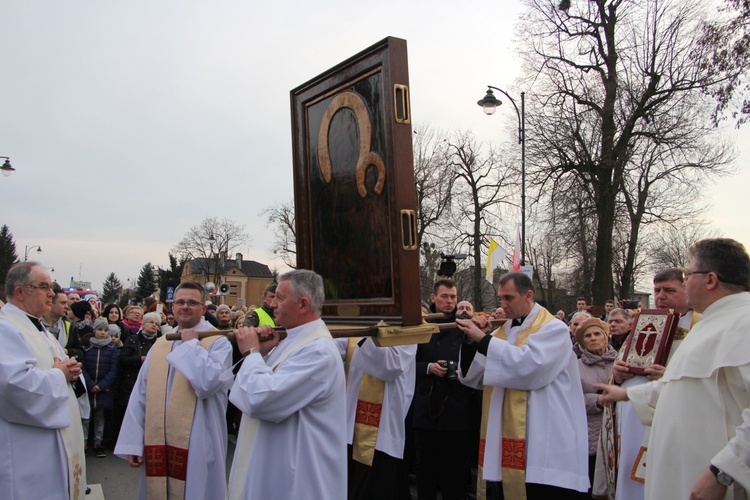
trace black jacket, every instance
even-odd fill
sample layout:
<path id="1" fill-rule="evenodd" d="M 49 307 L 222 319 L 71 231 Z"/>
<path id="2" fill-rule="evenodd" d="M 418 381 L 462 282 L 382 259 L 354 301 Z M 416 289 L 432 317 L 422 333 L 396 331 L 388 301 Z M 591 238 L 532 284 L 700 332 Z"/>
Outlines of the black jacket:
<path id="1" fill-rule="evenodd" d="M 157 340 L 158 336 L 153 339 L 148 339 L 142 335 L 140 331 L 136 334 L 130 335 L 121 348 L 119 354 L 119 372 L 117 398 L 118 405 L 127 406 L 129 398 L 138 376 L 142 364 L 141 357 L 146 356 L 148 352 Z"/>
<path id="2" fill-rule="evenodd" d="M 451 380 L 446 377 L 438 377 L 427 373 L 427 364 L 441 360 L 452 360 L 458 364 L 459 353 L 463 338 L 463 334 L 459 329 L 444 331 L 433 335 L 429 343 L 418 345 L 416 357 L 416 368 L 417 372 L 414 402 L 413 427 L 420 428 L 447 430 L 465 430 L 469 421 L 469 413 L 470 395 L 474 390 L 461 384 L 458 380 Z M 455 322 L 455 308 L 450 317 L 436 322 L 441 323 Z M 434 313 L 434 304 L 431 308 Z"/>

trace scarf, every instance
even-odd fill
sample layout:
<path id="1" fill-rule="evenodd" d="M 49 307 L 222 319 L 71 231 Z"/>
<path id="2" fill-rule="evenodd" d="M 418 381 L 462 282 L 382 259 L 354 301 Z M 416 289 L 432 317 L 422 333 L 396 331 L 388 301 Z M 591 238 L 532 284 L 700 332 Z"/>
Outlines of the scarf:
<path id="1" fill-rule="evenodd" d="M 99 347 L 99 348 L 108 346 L 112 343 L 112 339 L 108 337 L 108 338 L 104 339 L 100 339 L 93 337 L 89 340 L 90 345 L 94 347 Z"/>
<path id="2" fill-rule="evenodd" d="M 142 325 L 142 321 L 135 322 L 131 322 L 127 320 L 123 320 L 122 322 L 129 331 L 134 334 L 138 332 L 140 329 Z"/>

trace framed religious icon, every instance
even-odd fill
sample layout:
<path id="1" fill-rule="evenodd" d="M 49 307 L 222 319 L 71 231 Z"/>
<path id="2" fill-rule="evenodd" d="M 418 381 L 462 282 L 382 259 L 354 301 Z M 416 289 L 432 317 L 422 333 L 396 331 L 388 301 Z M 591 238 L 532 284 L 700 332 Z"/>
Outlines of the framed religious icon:
<path id="1" fill-rule="evenodd" d="M 668 357 L 679 319 L 679 314 L 672 312 L 668 309 L 643 309 L 635 318 L 633 331 L 627 342 L 623 360 L 630 365 L 630 372 L 639 375 L 645 375 L 644 369 L 654 364 L 665 365 Z"/>
<path id="2" fill-rule="evenodd" d="M 388 37 L 291 91 L 293 140 L 297 263 L 299 268 L 312 269 L 324 278 L 326 297 L 322 318 L 328 323 L 372 324 L 382 320 L 394 325 L 415 325 L 421 323 L 419 265 L 419 249 L 416 233 L 416 197 L 412 150 L 412 136 L 406 40 Z"/>

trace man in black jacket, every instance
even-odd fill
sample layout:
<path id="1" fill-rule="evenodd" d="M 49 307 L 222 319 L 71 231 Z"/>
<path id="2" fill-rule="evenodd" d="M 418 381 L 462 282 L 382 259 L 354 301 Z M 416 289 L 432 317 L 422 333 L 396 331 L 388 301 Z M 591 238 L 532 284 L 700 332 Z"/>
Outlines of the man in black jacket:
<path id="1" fill-rule="evenodd" d="M 457 381 L 456 371 L 463 334 L 457 328 L 433 335 L 429 343 L 418 345 L 416 364 L 417 376 L 413 420 L 417 452 L 417 483 L 419 500 L 435 499 L 439 488 L 445 500 L 460 499 L 466 497 L 469 468 L 467 429 L 469 421 L 469 408 L 472 389 L 464 386 Z M 452 280 L 442 279 L 435 282 L 431 308 L 432 312 L 444 313 L 446 318 L 435 322 L 439 323 L 456 322 L 457 287 Z"/>

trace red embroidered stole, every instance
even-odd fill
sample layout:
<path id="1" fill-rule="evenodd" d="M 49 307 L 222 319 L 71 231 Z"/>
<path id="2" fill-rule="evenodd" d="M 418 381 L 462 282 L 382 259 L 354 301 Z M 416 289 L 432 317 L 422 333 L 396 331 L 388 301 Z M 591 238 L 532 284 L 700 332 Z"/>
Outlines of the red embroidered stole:
<path id="1" fill-rule="evenodd" d="M 172 351 L 173 343 L 161 336 L 152 348 L 149 367 L 146 394 L 146 405 L 144 458 L 147 498 L 166 498 L 178 500 L 184 499 L 190 437 L 197 398 L 194 390 L 185 376 L 175 370 L 171 390 L 167 399 L 169 364 L 165 358 Z M 220 337 L 217 335 L 200 340 L 200 345 L 207 351 L 213 342 Z"/>
<path id="2" fill-rule="evenodd" d="M 528 391 L 506 388 L 504 394 L 502 413 L 502 444 L 501 448 L 502 484 L 505 498 L 525 500 L 526 496 L 525 484 L 526 458 L 527 404 Z M 483 407 L 480 431 L 479 460 L 479 469 L 477 490 L 478 498 L 486 498 L 486 492 L 483 472 L 487 430 L 493 386 L 485 386 L 483 390 Z M 515 345 L 519 347 L 525 345 L 529 336 L 537 332 L 547 323 L 554 318 L 545 308 L 541 308 L 535 319 L 530 326 L 519 332 Z M 492 335 L 503 340 L 507 340 L 507 334 L 502 327 L 495 331 Z"/>
<path id="3" fill-rule="evenodd" d="M 372 467 L 383 403 L 385 382 L 367 373 L 363 373 L 358 394 L 357 406 L 355 416 L 354 432 L 352 444 L 353 448 L 352 459 Z M 348 340 L 345 368 L 348 383 L 348 371 L 357 343 L 362 339 L 353 337 Z"/>

